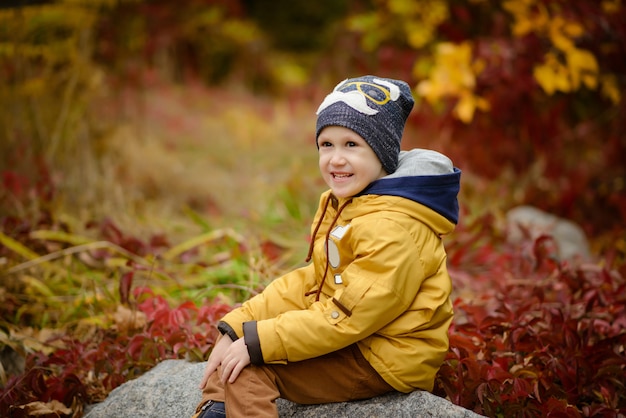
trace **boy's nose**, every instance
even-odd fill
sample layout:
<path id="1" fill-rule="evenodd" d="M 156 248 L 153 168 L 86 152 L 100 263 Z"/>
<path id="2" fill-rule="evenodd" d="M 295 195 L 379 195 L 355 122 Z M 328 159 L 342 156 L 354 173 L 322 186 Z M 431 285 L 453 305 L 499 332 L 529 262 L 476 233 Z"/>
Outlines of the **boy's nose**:
<path id="1" fill-rule="evenodd" d="M 345 164 L 346 160 L 342 153 L 337 151 L 332 154 L 330 161 L 331 165 L 339 166 Z"/>

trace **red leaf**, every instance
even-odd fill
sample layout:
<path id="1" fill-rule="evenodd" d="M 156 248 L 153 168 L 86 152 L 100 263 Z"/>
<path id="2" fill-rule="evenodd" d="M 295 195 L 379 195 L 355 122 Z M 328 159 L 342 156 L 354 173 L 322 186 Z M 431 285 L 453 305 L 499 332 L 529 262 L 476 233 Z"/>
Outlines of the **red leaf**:
<path id="1" fill-rule="evenodd" d="M 134 272 L 130 271 L 123 274 L 120 280 L 119 289 L 120 299 L 122 304 L 128 304 L 134 276 Z"/>

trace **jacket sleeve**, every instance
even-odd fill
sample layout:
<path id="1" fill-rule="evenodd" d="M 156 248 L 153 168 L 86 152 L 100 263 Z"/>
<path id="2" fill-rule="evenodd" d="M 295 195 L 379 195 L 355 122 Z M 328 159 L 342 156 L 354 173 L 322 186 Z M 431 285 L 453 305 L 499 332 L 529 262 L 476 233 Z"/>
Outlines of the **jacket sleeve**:
<path id="1" fill-rule="evenodd" d="M 229 335 L 233 341 L 244 336 L 244 324 L 247 323 L 246 328 L 248 335 L 246 342 L 253 364 L 263 363 L 256 329 L 256 320 L 262 320 L 275 317 L 287 311 L 307 309 L 308 305 L 305 300 L 305 294 L 316 285 L 314 264 L 312 263 L 307 266 L 290 272 L 272 282 L 258 295 L 243 303 L 241 307 L 230 312 L 218 323 L 218 330 L 223 334 Z M 313 224 L 317 223 L 324 216 L 326 203 L 331 191 L 327 191 L 321 195 Z M 314 229 L 312 225 L 310 233 L 314 234 Z"/>
<path id="2" fill-rule="evenodd" d="M 304 294 L 315 285 L 314 270 L 313 263 L 292 271 L 274 280 L 259 294 L 246 301 L 238 308 L 225 315 L 220 322 L 223 330 L 228 330 L 231 337 L 244 337 L 243 326 L 245 322 L 260 320 L 276 317 L 287 311 L 306 309 L 305 298 Z"/>
<path id="3" fill-rule="evenodd" d="M 298 361 L 319 356 L 340 349 L 365 338 L 376 332 L 402 314 L 411 304 L 420 288 L 425 275 L 416 238 L 397 223 L 388 219 L 380 218 L 359 227 L 353 226 L 351 242 L 354 259 L 340 274 L 347 285 L 317 302 L 312 303 L 308 309 L 287 311 L 277 316 L 258 320 L 255 327 L 248 326 L 246 332 L 258 334 L 249 338 L 250 342 L 258 342 L 264 363 L 284 363 L 288 361 Z M 424 226 L 424 236 L 435 238 L 431 230 Z"/>

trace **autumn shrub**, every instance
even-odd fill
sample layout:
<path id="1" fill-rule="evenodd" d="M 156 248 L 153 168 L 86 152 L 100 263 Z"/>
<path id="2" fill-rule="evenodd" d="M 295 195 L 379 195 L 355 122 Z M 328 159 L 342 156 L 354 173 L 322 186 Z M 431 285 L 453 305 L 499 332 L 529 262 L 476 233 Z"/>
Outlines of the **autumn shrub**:
<path id="1" fill-rule="evenodd" d="M 93 328 L 80 337 L 62 334 L 45 342 L 51 348 L 31 353 L 27 358 L 25 371 L 22 375 L 11 376 L 3 386 L 0 398 L 0 415 L 5 416 L 28 416 L 20 406 L 35 402 L 48 403 L 55 400 L 71 408 L 75 416 L 80 416 L 85 405 L 103 400 L 110 391 L 121 384 L 140 375 L 165 359 L 182 358 L 198 361 L 203 360 L 217 338 L 216 321 L 232 308 L 228 305 L 216 301 L 204 304 L 200 307 L 189 301 L 173 307 L 162 297 L 145 288 L 135 288 L 134 294 L 137 304 L 131 308 L 120 304 L 116 312 L 114 325 L 108 328 Z"/>
<path id="2" fill-rule="evenodd" d="M 172 246 L 163 236 L 146 241 L 128 235 L 109 222 L 98 223 L 100 240 L 78 245 L 70 230 L 60 234 L 61 225 L 43 222 L 36 225 L 49 229 L 4 228 L 14 239 L 3 233 L 2 257 L 13 265 L 8 271 L 23 287 L 4 295 L 2 344 L 26 356 L 24 372 L 6 375 L 0 394 L 0 414 L 24 417 L 36 403 L 68 409 L 79 416 L 85 405 L 102 400 L 113 388 L 144 373 L 164 359 L 176 358 L 197 361 L 206 358 L 216 337 L 215 322 L 238 302 L 261 290 L 264 280 L 246 282 L 253 273 L 268 279 L 279 272 L 255 263 L 244 239 L 233 232 L 215 231 Z M 485 216 L 463 225 L 448 240 L 449 264 L 455 287 L 455 321 L 450 331 L 450 351 L 438 375 L 435 392 L 457 404 L 487 416 L 620 416 L 626 407 L 626 284 L 622 267 L 609 257 L 600 263 L 558 260 L 552 239 L 547 236 L 514 245 L 505 243 L 493 216 Z M 56 283 L 57 268 L 82 278 L 82 296 Z M 283 248 L 267 242 L 261 248 L 268 260 L 278 261 Z M 106 284 L 85 279 L 100 274 L 108 276 L 106 293 L 89 292 L 88 288 Z M 39 283 L 24 273 L 38 269 L 48 273 L 48 281 Z M 246 271 L 221 270 L 239 259 Z M 58 291 L 69 291 L 63 304 L 56 302 Z M 30 250 L 31 261 L 15 263 L 15 254 L 27 257 Z M 28 306 L 43 305 L 43 309 L 24 309 L 20 302 Z M 181 275 L 189 277 L 184 286 L 178 282 Z M 44 250 L 56 258 L 36 255 Z M 104 247 L 92 246 L 99 242 L 108 242 Z M 154 263 L 157 252 L 161 262 Z"/>
<path id="3" fill-rule="evenodd" d="M 558 261 L 551 236 L 543 236 L 533 241 L 527 241 L 522 246 L 497 249 L 486 243 L 452 248 L 450 259 L 455 285 L 471 287 L 473 297 L 457 298 L 455 302 L 456 319 L 450 330 L 450 351 L 437 379 L 437 393 L 464 407 L 489 417 L 580 416 L 620 417 L 626 413 L 626 279 L 610 259 L 600 263 Z M 472 248 L 470 257 L 475 267 L 467 270 L 457 268 L 465 265 L 468 248 Z"/>
<path id="4" fill-rule="evenodd" d="M 0 416 L 32 416 L 36 408 L 51 408 L 61 414 L 66 407 L 75 416 L 80 416 L 84 405 L 100 401 L 115 387 L 142 374 L 165 359 L 176 358 L 198 361 L 206 358 L 217 336 L 215 323 L 238 302 L 258 292 L 268 275 L 273 275 L 281 262 L 274 246 L 267 242 L 257 245 L 231 230 L 214 230 L 173 245 L 161 234 L 146 239 L 130 235 L 106 219 L 87 227 L 96 231 L 91 238 L 75 234 L 69 226 L 52 215 L 42 215 L 39 221 L 9 217 L 3 218 L 0 234 L 0 260 L 2 264 L 0 307 L 2 318 L 0 322 Z"/>

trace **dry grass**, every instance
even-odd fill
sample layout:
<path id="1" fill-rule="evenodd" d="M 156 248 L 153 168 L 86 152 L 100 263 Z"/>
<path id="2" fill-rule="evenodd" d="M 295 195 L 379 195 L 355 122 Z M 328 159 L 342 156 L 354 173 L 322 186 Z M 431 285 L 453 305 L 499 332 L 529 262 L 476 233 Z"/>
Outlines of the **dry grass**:
<path id="1" fill-rule="evenodd" d="M 289 235 L 293 238 L 304 238 L 319 194 L 324 188 L 318 176 L 316 149 L 313 140 L 315 117 L 314 104 L 304 100 L 295 102 L 256 97 L 233 88 L 214 90 L 198 87 L 161 86 L 144 92 L 105 97 L 98 105 L 102 110 L 102 117 L 111 128 L 98 141 L 99 156 L 88 163 L 69 167 L 59 181 L 60 192 L 59 212 L 80 223 L 109 216 L 127 233 L 143 235 L 160 231 L 179 240 L 204 232 L 209 228 L 234 227 L 243 231 L 263 235 Z"/>

